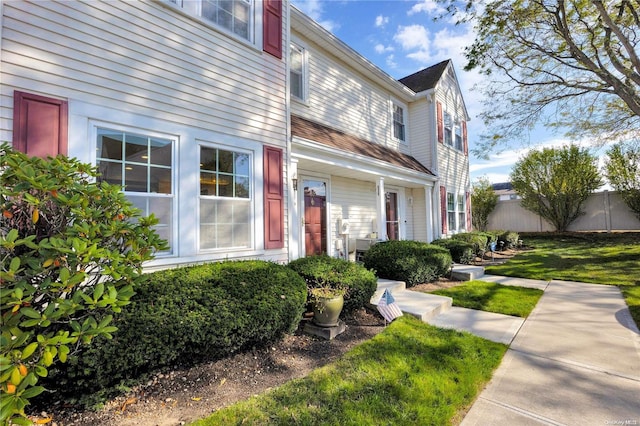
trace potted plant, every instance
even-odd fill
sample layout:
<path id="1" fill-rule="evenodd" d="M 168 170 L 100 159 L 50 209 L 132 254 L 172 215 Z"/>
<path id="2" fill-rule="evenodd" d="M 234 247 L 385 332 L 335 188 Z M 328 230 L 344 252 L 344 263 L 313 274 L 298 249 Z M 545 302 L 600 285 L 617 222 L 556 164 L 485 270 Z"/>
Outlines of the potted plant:
<path id="1" fill-rule="evenodd" d="M 314 314 L 313 319 L 314 324 L 323 327 L 333 327 L 338 325 L 339 317 L 344 304 L 344 297 L 345 289 L 325 286 L 308 289 L 309 293 L 311 305 Z"/>

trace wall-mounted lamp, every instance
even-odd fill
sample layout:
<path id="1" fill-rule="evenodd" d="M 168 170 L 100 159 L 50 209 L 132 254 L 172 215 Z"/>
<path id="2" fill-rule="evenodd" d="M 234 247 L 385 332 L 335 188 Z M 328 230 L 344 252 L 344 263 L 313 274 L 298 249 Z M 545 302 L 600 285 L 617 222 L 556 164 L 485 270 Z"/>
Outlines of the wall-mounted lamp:
<path id="1" fill-rule="evenodd" d="M 297 191 L 298 187 L 298 181 L 297 174 L 293 174 L 292 179 L 293 190 L 296 191 Z"/>

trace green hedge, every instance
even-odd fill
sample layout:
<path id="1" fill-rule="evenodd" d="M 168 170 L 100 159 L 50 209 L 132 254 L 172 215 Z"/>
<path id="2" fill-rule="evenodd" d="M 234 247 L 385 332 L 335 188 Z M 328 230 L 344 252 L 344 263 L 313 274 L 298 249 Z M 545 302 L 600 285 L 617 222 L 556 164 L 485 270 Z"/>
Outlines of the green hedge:
<path id="1" fill-rule="evenodd" d="M 473 260 L 476 254 L 476 248 L 474 244 L 458 239 L 449 238 L 451 239 L 440 239 L 432 241 L 432 244 L 446 248 L 450 253 L 454 262 L 461 264 L 470 264 Z"/>
<path id="2" fill-rule="evenodd" d="M 261 261 L 240 261 L 216 263 L 150 273 L 145 283 L 136 287 L 132 303 L 124 308 L 114 319 L 118 329 L 112 340 L 99 340 L 78 356 L 70 357 L 68 363 L 56 371 L 48 381 L 47 387 L 58 392 L 79 396 L 91 393 L 110 395 L 118 385 L 133 383 L 146 374 L 168 366 L 188 366 L 203 361 L 222 358 L 244 348 L 268 343 L 297 328 L 304 312 L 307 291 L 304 280 L 287 266 Z"/>
<path id="3" fill-rule="evenodd" d="M 366 305 L 377 288 L 377 278 L 374 273 L 359 264 L 347 261 L 343 259 L 333 258 L 326 255 L 311 256 L 295 260 L 289 263 L 289 267 L 298 273 L 306 282 L 309 289 L 326 286 L 345 289 L 343 313 L 350 313 Z"/>
<path id="4" fill-rule="evenodd" d="M 448 273 L 451 267 L 452 257 L 448 250 L 439 246 L 416 241 L 396 241 L 392 240 L 375 244 L 365 253 L 364 264 L 365 268 L 375 270 L 378 277 L 383 278 L 404 281 L 408 288 L 420 283 L 432 281 Z"/>

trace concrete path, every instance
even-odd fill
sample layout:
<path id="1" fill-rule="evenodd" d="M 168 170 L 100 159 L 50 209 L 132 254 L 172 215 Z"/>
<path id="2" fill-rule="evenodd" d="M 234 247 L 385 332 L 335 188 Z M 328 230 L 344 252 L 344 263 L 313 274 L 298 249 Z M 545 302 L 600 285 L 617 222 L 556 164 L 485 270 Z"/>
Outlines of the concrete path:
<path id="1" fill-rule="evenodd" d="M 618 288 L 610 286 L 559 281 L 551 281 L 533 312 L 521 327 L 492 379 L 462 422 L 462 426 L 479 425 L 640 425 L 640 333 L 634 323 Z"/>

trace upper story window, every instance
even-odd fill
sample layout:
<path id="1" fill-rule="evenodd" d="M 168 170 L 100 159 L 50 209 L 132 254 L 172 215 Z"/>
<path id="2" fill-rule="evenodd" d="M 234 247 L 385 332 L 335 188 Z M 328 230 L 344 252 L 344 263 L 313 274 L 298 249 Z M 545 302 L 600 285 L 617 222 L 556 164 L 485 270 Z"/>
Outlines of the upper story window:
<path id="1" fill-rule="evenodd" d="M 290 65 L 291 95 L 300 100 L 306 100 L 305 74 L 306 70 L 306 60 L 305 49 L 295 44 L 291 44 L 290 49 Z"/>
<path id="2" fill-rule="evenodd" d="M 455 135 L 455 148 L 458 150 L 462 151 L 463 149 L 462 125 L 462 123 L 461 122 L 457 122 L 454 129 Z"/>
<path id="3" fill-rule="evenodd" d="M 201 17 L 223 28 L 240 37 L 249 41 L 253 41 L 254 36 L 253 32 L 254 0 L 168 0 L 181 7 L 187 12 Z"/>
<path id="4" fill-rule="evenodd" d="M 447 112 L 444 112 L 444 143 L 450 146 L 453 146 L 453 120 L 451 114 Z"/>
<path id="5" fill-rule="evenodd" d="M 97 166 L 101 175 L 99 179 L 122 187 L 125 194 L 135 207 L 141 209 L 144 216 L 148 216 L 152 213 L 158 218 L 159 222 L 154 228 L 162 238 L 167 240 L 171 247 L 173 237 L 174 201 L 173 166 L 173 141 L 167 138 L 163 138 L 123 131 L 101 128 L 97 128 Z"/>
<path id="6" fill-rule="evenodd" d="M 403 107 L 395 103 L 392 104 L 393 128 L 393 138 L 403 141 L 407 141 L 406 140 L 404 109 Z"/>

